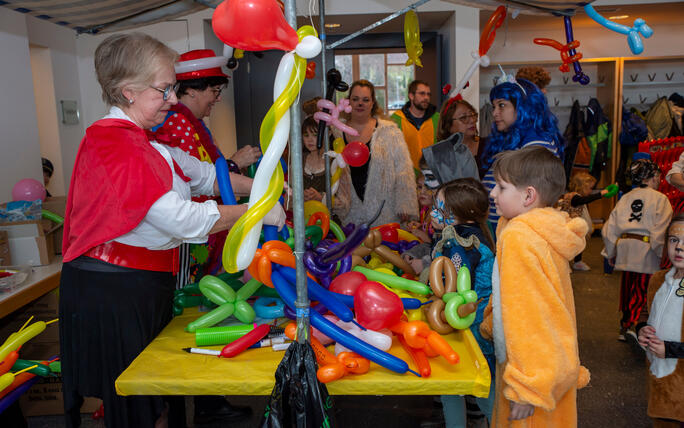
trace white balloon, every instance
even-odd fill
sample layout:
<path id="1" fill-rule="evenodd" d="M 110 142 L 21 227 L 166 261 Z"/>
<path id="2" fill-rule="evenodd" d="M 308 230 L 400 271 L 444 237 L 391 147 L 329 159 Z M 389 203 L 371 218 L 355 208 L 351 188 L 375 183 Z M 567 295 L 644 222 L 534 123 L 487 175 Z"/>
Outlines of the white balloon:
<path id="1" fill-rule="evenodd" d="M 290 128 L 290 114 L 288 110 L 276 125 L 272 139 L 256 171 L 250 195 L 249 204 L 251 206 L 261 199 L 266 192 L 271 178 L 287 144 Z M 263 223 L 260 221 L 248 231 L 238 250 L 236 261 L 238 270 L 243 270 L 247 268 L 255 255 Z M 274 84 L 274 101 L 281 94 L 287 85 L 294 65 L 294 54 L 286 53 L 282 58 L 277 71 Z"/>
<path id="2" fill-rule="evenodd" d="M 377 331 L 369 330 L 371 329 L 362 330 L 356 325 L 350 322 L 345 322 L 341 320 L 335 323 L 339 327 L 345 330 L 352 335 L 369 344 L 381 350 L 386 351 L 390 349 L 392 344 L 392 337 Z M 335 355 L 339 355 L 339 353 L 351 351 L 339 343 L 335 343 Z"/>
<path id="3" fill-rule="evenodd" d="M 296 54 L 303 58 L 308 59 L 314 58 L 316 56 L 321 52 L 322 48 L 321 41 L 317 37 L 309 35 L 304 37 L 297 45 L 295 49 Z"/>
<path id="4" fill-rule="evenodd" d="M 233 56 L 234 48 L 224 43 L 222 55 L 227 58 L 231 58 Z"/>
<path id="5" fill-rule="evenodd" d="M 211 68 L 221 67 L 226 65 L 229 58 L 222 56 L 216 56 L 218 57 L 203 58 L 185 61 L 178 62 L 174 64 L 174 69 L 177 74 L 200 70 Z"/>

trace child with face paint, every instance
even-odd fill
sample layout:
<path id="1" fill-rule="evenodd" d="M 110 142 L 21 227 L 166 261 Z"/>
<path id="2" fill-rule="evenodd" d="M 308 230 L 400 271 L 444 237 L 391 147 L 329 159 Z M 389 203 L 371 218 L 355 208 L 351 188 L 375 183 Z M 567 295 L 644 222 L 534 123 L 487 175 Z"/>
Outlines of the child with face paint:
<path id="1" fill-rule="evenodd" d="M 476 399 L 478 406 L 491 422 L 494 397 L 494 373 L 495 361 L 493 343 L 482 337 L 479 329 L 492 289 L 491 279 L 494 261 L 493 239 L 487 224 L 489 203 L 487 191 L 479 181 L 472 178 L 462 178 L 450 182 L 440 187 L 435 196 L 431 214 L 433 227 L 441 232 L 441 237 L 432 249 L 432 257 L 446 256 L 453 262 L 457 270 L 462 266 L 467 266 L 471 273 L 472 289 L 476 291 L 479 301 L 475 320 L 470 328 L 489 364 L 492 380 L 489 397 Z M 463 396 L 445 395 L 442 398 L 446 427 L 466 426 L 465 400 Z"/>
<path id="2" fill-rule="evenodd" d="M 669 271 L 660 271 L 654 274 L 649 282 L 647 293 L 648 313 L 643 311 L 637 328 L 639 344 L 646 351 L 649 362 L 648 377 L 648 414 L 653 419 L 653 427 L 679 427 L 684 421 L 684 398 L 681 393 L 684 389 L 684 365 L 679 363 L 684 356 L 684 214 L 678 214 L 673 219 L 667 232 L 667 254 L 673 266 Z"/>

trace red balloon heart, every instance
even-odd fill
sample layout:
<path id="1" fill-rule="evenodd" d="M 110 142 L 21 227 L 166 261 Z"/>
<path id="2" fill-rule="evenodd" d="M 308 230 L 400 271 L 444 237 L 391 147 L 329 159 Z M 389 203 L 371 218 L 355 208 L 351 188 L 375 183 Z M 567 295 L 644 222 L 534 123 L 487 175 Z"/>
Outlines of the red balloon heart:
<path id="1" fill-rule="evenodd" d="M 338 293 L 348 295 L 353 295 L 357 289 L 363 282 L 367 281 L 367 278 L 361 272 L 350 271 L 337 276 L 330 284 L 329 290 Z"/>
<path id="2" fill-rule="evenodd" d="M 276 0 L 224 0 L 216 9 L 212 17 L 212 27 L 218 38 L 226 44 L 234 48 L 249 51 L 257 51 L 273 49 L 288 51 L 294 50 L 298 42 L 298 37 L 296 32 L 287 22 Z"/>
<path id="3" fill-rule="evenodd" d="M 356 141 L 357 142 L 352 142 L 346 145 L 342 152 L 342 156 L 346 163 L 351 166 L 355 167 L 359 167 L 365 164 L 368 160 L 370 155 L 368 147 L 364 144 L 360 142 Z"/>
<path id="4" fill-rule="evenodd" d="M 359 286 L 354 294 L 354 305 L 356 316 L 358 323 L 367 328 L 373 330 L 380 330 L 396 324 L 400 320 L 403 313 L 403 305 L 401 299 L 394 293 L 386 289 L 382 284 L 372 281 L 366 281 Z"/>

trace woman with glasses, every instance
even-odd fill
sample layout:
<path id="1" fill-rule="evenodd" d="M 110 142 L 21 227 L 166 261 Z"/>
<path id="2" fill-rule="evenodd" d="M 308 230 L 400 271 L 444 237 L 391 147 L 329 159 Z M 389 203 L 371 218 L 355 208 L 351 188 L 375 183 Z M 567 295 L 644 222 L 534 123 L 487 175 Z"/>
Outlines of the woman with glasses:
<path id="1" fill-rule="evenodd" d="M 437 137 L 438 141 L 446 140 L 455 133 L 459 132 L 464 135 L 462 142 L 470 151 L 477 161 L 478 155 L 481 152 L 480 141 L 477 128 L 478 114 L 474 107 L 468 102 L 462 99 L 458 96 L 447 101 L 441 111 Z"/>
<path id="2" fill-rule="evenodd" d="M 201 161 L 214 164 L 219 157 L 223 157 L 203 119 L 209 116 L 215 104 L 221 100 L 221 93 L 228 83 L 228 77 L 220 68 L 228 59 L 217 57 L 211 49 L 198 49 L 181 54 L 175 65 L 178 103 L 171 106 L 163 124 L 154 128 L 158 141 L 173 147 L 177 147 Z M 225 240 L 227 236 L 227 230 L 210 236 L 206 244 L 185 244 L 180 247 L 180 269 L 177 278 L 177 288 L 182 288 L 185 284 L 196 282 L 205 274 L 215 274 L 221 267 L 221 256 Z M 253 146 L 245 146 L 234 154 L 231 159 L 227 159 L 230 171 L 236 173 L 256 162 L 261 154 L 260 148 Z M 199 249 L 198 245 L 205 246 L 208 254 L 207 258 L 194 256 L 190 254 L 205 253 L 204 249 Z M 206 196 L 197 196 L 192 201 L 201 202 L 211 199 Z M 210 198 L 219 201 L 219 196 Z"/>
<path id="3" fill-rule="evenodd" d="M 104 401 L 105 424 L 109 427 L 149 427 L 185 422 L 185 416 L 170 415 L 161 397 L 119 397 L 113 383 L 121 373 L 171 320 L 175 275 L 178 265 L 178 246 L 185 242 L 204 242 L 210 234 L 229 229 L 247 209 L 246 205 L 223 206 L 211 200 L 200 203 L 191 201 L 191 196 L 219 194 L 215 167 L 188 155 L 179 148 L 160 144 L 149 130 L 163 122 L 172 106 L 176 104 L 174 63 L 178 54 L 157 40 L 140 32 L 107 37 L 95 51 L 95 69 L 105 102 L 111 106 L 109 113 L 88 128 L 79 148 L 68 193 L 64 227 L 63 262 L 60 283 L 59 321 L 66 427 L 80 426 L 80 408 L 84 396 L 98 397 Z M 252 179 L 232 174 L 233 191 L 239 195 L 249 194 Z M 278 204 L 265 216 L 264 223 L 282 227 L 285 218 L 283 208 Z M 182 397 L 178 409 L 184 409 Z"/>

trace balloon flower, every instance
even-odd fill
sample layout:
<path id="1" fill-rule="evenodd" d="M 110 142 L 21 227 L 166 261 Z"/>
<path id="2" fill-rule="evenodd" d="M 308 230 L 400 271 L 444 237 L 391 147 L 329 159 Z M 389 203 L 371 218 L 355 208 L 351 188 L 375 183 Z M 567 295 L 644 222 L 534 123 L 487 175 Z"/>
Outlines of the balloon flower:
<path id="1" fill-rule="evenodd" d="M 422 43 L 420 41 L 420 33 L 418 17 L 414 10 L 410 10 L 405 14 L 404 27 L 404 35 L 406 50 L 408 55 L 408 59 L 405 64 L 407 66 L 414 64 L 422 68 L 422 63 L 419 57 L 422 55 L 423 51 Z"/>
<path id="2" fill-rule="evenodd" d="M 223 251 L 223 264 L 227 272 L 235 272 L 246 269 L 250 265 L 258 245 L 264 217 L 277 202 L 283 191 L 284 173 L 279 161 L 289 138 L 290 122 L 289 108 L 298 97 L 305 78 L 307 60 L 319 55 L 322 47 L 314 27 L 304 26 L 295 32 L 287 23 L 277 3 L 271 0 L 226 0 L 217 7 L 212 18 L 212 26 L 218 38 L 226 44 L 238 49 L 254 51 L 273 49 L 285 50 L 277 71 L 274 84 L 274 103 L 264 117 L 260 130 L 260 141 L 263 157 L 255 174 L 247 212 L 241 216 L 229 233 Z"/>
<path id="3" fill-rule="evenodd" d="M 584 9 L 588 16 L 601 25 L 613 31 L 626 35 L 629 47 L 633 54 L 637 55 L 643 53 L 644 47 L 640 35 L 646 38 L 653 36 L 653 31 L 642 18 L 637 18 L 631 28 L 627 26 L 613 22 L 599 14 L 590 4 L 586 4 Z"/>
<path id="4" fill-rule="evenodd" d="M 502 26 L 506 16 L 506 8 L 503 6 L 499 6 L 490 17 L 481 35 L 478 52 L 473 52 L 472 56 L 474 60 L 469 67 L 463 77 L 451 92 L 449 98 L 453 97 L 460 93 L 466 86 L 468 81 L 480 65 L 484 67 L 488 67 L 490 63 L 489 57 L 486 55 L 495 40 L 496 34 L 496 30 Z"/>

